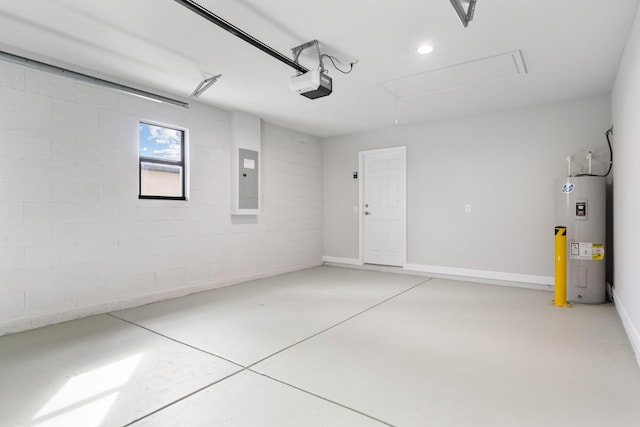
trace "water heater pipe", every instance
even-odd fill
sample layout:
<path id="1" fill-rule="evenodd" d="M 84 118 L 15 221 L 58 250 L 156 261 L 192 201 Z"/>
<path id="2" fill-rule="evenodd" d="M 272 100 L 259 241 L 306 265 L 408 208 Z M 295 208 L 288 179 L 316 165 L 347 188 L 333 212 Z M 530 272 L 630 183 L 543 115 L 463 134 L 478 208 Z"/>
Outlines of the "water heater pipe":
<path id="1" fill-rule="evenodd" d="M 592 160 L 593 156 L 591 151 L 589 151 L 587 155 L 588 165 L 588 174 L 591 175 L 592 173 Z"/>
<path id="2" fill-rule="evenodd" d="M 568 177 L 571 177 L 571 164 L 572 158 L 573 157 L 569 156 L 566 158 L 568 165 Z"/>

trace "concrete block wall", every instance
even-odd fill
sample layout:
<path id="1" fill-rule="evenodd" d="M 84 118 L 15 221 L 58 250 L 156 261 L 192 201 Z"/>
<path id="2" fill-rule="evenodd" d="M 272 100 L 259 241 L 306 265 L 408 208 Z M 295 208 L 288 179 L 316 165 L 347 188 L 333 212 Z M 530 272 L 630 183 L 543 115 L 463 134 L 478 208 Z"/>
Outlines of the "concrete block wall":
<path id="1" fill-rule="evenodd" d="M 158 103 L 7 63 L 0 63 L 0 335 L 82 316 L 127 307 L 321 264 L 322 248 L 322 149 L 317 139 L 262 122 L 262 215 L 244 218 L 230 216 L 230 113 L 194 102 L 189 110 Z M 141 119 L 188 129 L 188 151 L 189 201 L 138 200 L 138 123 Z"/>

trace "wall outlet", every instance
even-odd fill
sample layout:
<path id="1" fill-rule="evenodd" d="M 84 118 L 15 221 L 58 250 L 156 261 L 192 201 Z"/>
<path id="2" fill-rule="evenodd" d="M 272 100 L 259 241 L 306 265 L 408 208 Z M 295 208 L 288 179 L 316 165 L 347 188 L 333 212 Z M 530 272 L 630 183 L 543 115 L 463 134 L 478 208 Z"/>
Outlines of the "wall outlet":
<path id="1" fill-rule="evenodd" d="M 465 207 L 465 213 L 470 213 L 472 212 L 472 208 L 471 204 L 466 204 Z"/>

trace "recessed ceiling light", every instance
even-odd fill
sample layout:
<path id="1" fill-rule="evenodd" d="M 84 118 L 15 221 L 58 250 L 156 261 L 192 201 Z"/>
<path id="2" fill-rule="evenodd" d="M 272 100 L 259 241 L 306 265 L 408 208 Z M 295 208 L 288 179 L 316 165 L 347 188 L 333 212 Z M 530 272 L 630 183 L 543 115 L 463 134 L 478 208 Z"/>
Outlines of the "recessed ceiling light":
<path id="1" fill-rule="evenodd" d="M 431 45 L 423 45 L 419 47 L 417 51 L 420 54 L 427 54 L 431 53 L 434 49 Z"/>

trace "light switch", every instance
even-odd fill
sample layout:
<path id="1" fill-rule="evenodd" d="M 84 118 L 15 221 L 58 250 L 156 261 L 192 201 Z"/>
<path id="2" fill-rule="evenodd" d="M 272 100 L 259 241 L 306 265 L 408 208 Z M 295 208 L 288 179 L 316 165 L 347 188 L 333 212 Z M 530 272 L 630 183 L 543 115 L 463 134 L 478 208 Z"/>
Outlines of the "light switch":
<path id="1" fill-rule="evenodd" d="M 472 212 L 472 208 L 471 204 L 466 204 L 465 207 L 465 213 L 470 213 Z"/>

